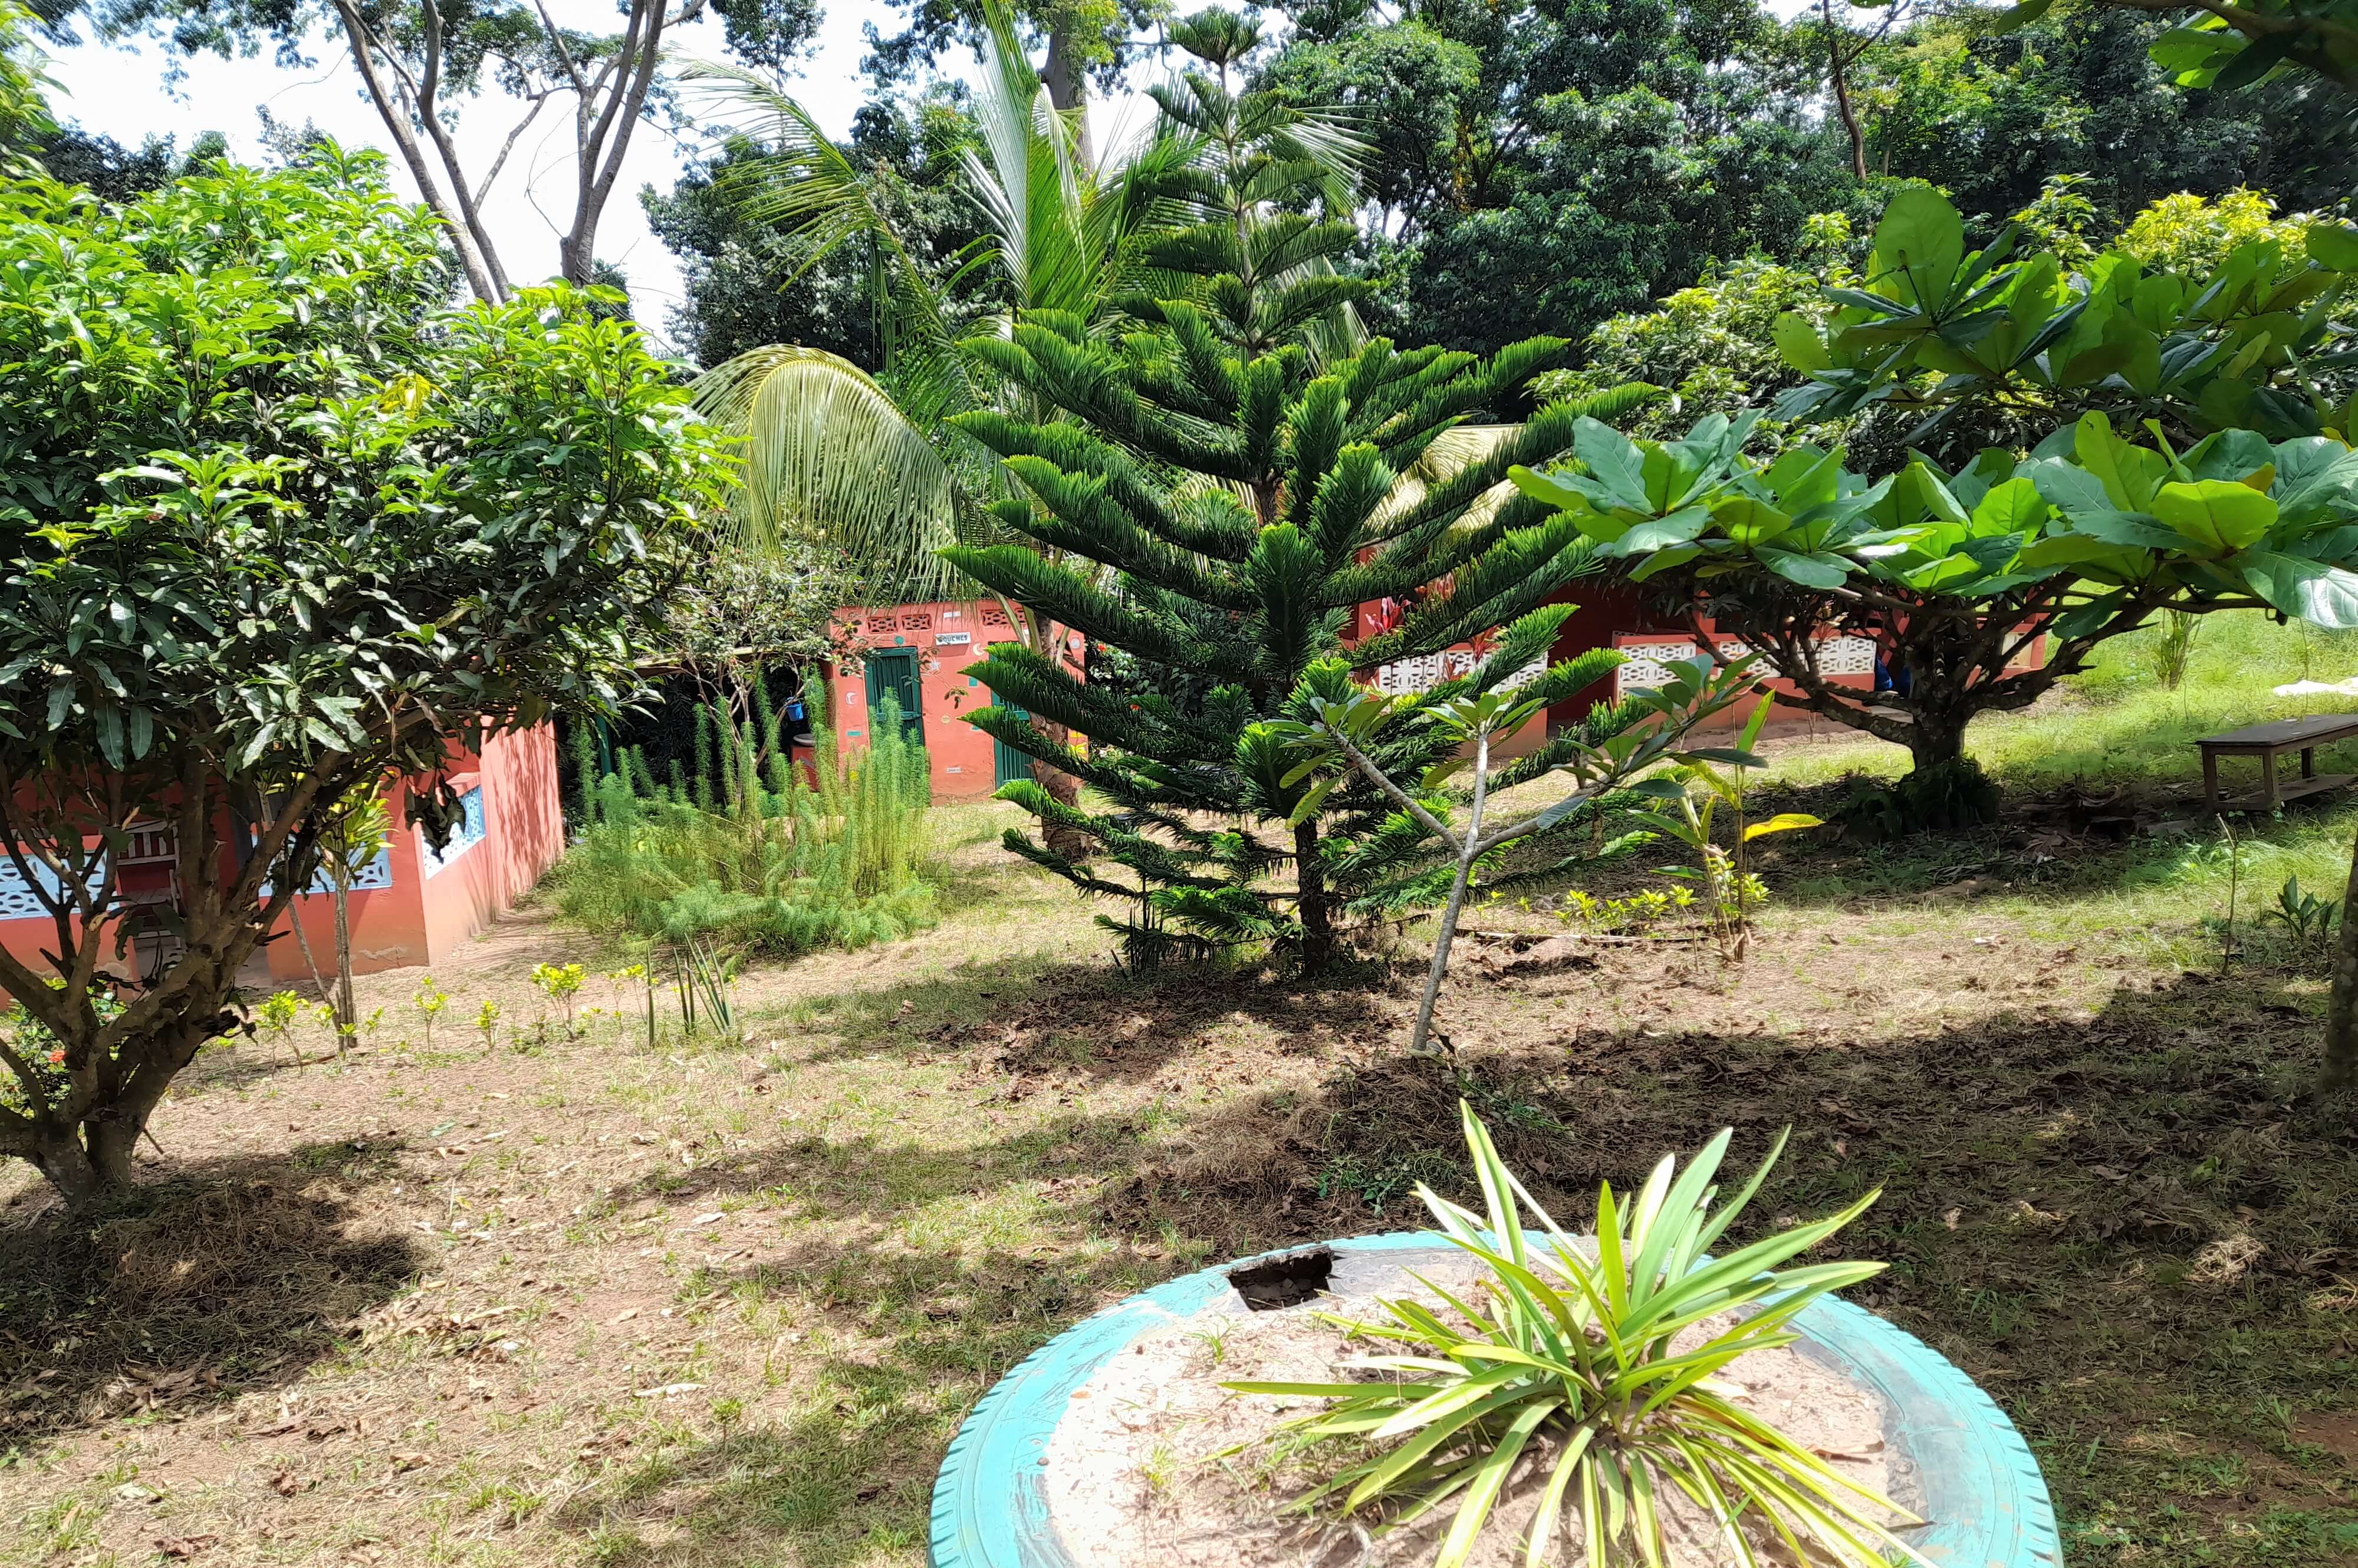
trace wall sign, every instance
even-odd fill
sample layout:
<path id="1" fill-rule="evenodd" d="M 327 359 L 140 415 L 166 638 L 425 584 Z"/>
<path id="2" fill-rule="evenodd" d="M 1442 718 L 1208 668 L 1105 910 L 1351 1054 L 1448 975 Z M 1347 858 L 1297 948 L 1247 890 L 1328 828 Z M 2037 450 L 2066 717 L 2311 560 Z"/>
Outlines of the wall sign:
<path id="1" fill-rule="evenodd" d="M 972 637 L 971 632 L 946 632 L 936 633 L 935 640 L 936 646 L 970 644 Z"/>

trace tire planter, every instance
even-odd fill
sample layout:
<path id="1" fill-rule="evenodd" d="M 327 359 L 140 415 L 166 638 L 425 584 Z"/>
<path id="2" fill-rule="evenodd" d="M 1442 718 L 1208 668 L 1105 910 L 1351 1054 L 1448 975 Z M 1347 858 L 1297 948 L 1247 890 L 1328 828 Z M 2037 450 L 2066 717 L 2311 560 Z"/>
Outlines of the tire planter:
<path id="1" fill-rule="evenodd" d="M 1896 1498 L 1931 1522 L 1908 1539 L 1914 1549 L 1942 1568 L 2062 1568 L 2052 1504 L 2038 1465 L 2012 1422 L 1966 1375 L 1922 1342 L 1863 1308 L 1829 1297 L 1795 1318 L 1802 1349 L 1881 1395 Z M 991 1389 L 962 1424 L 943 1462 L 933 1496 L 929 1555 L 931 1568 L 1087 1568 L 1064 1547 L 1051 1520 L 1042 1474 L 1045 1452 L 1072 1393 L 1141 1336 L 1200 1314 L 1247 1309 L 1231 1275 L 1302 1256 L 1299 1249 L 1193 1272 L 1132 1297 L 1073 1326 L 1021 1363 Z M 1400 1270 L 1418 1268 L 1429 1258 L 1462 1255 L 1433 1232 L 1401 1232 L 1330 1242 L 1333 1289 L 1343 1295 L 1389 1289 Z"/>

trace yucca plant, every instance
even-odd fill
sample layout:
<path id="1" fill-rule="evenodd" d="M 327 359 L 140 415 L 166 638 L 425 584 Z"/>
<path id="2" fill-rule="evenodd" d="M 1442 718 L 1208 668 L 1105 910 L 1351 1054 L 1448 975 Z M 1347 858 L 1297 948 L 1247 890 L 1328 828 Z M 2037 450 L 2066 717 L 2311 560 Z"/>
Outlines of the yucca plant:
<path id="1" fill-rule="evenodd" d="M 1710 1250 L 1753 1199 L 1783 1148 L 1784 1137 L 1733 1199 L 1715 1207 L 1715 1177 L 1732 1134 L 1723 1130 L 1682 1173 L 1667 1155 L 1628 1204 L 1602 1186 L 1593 1243 L 1565 1234 L 1505 1166 L 1483 1124 L 1461 1100 L 1465 1136 L 1488 1212 L 1480 1216 L 1421 1186 L 1418 1193 L 1448 1238 L 1486 1265 L 1487 1310 L 1417 1275 L 1456 1321 L 1410 1300 L 1383 1300 L 1378 1322 L 1318 1314 L 1351 1335 L 1411 1347 L 1356 1362 L 1385 1381 L 1226 1383 L 1235 1392 L 1329 1399 L 1336 1402 L 1279 1429 L 1313 1448 L 1327 1441 L 1380 1448 L 1294 1500 L 1305 1511 L 1341 1498 L 1340 1512 L 1387 1507 L 1394 1529 L 1457 1499 L 1434 1568 L 1462 1565 L 1508 1482 L 1537 1440 L 1556 1444 L 1524 1557 L 1531 1568 L 1544 1563 L 1567 1502 L 1577 1502 L 1588 1564 L 1665 1565 L 1667 1550 L 1660 1505 L 1672 1487 L 1717 1522 L 1730 1554 L 1747 1568 L 1763 1561 L 1758 1535 L 1773 1535 L 1800 1561 L 1877 1568 L 1895 1558 L 1923 1563 L 1884 1521 L 1920 1522 L 1732 1401 L 1714 1379 L 1743 1355 L 1794 1344 L 1793 1319 L 1822 1296 L 1879 1274 L 1884 1264 L 1854 1261 L 1781 1267 L 1857 1218 L 1879 1195 L 1872 1192 L 1839 1213 L 1714 1257 Z M 1738 1321 L 1692 1348 L 1673 1346 L 1681 1333 L 1731 1311 Z M 1524 1231 L 1523 1206 L 1547 1237 L 1536 1246 Z"/>

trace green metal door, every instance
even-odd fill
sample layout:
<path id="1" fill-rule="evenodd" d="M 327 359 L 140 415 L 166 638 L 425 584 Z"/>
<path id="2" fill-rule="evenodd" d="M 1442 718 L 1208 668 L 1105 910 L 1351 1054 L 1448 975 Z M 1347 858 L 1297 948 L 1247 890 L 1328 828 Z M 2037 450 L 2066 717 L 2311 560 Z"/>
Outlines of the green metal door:
<path id="1" fill-rule="evenodd" d="M 1026 754 L 1009 746 L 1002 741 L 995 741 L 995 784 L 1001 785 L 1013 781 L 1033 778 L 1032 759 Z M 1029 720 L 1028 711 L 1012 704 L 1001 703 L 1003 709 L 1020 720 Z"/>
<path id="2" fill-rule="evenodd" d="M 871 651 L 865 657 L 866 683 L 871 726 L 885 696 L 890 694 L 899 706 L 903 737 L 922 745 L 924 739 L 921 697 L 915 650 L 903 648 Z"/>

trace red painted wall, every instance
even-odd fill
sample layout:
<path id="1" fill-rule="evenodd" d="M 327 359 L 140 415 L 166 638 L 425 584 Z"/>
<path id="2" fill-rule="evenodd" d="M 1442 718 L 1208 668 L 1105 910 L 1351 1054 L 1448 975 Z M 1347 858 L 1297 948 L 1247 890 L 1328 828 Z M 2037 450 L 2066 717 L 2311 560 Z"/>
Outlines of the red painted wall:
<path id="1" fill-rule="evenodd" d="M 421 873 L 411 884 L 420 890 L 421 917 L 428 962 L 440 961 L 516 902 L 563 852 L 564 834 L 553 727 L 544 725 L 492 738 L 470 769 L 463 754 L 454 757 L 450 778 L 462 792 L 471 784 L 483 796 L 484 834 L 481 841 L 462 846 L 454 839 L 449 857 L 437 869 L 426 856 L 422 831 L 411 826 L 395 837 L 406 840 Z"/>
<path id="2" fill-rule="evenodd" d="M 453 746 L 449 774 L 463 790 L 471 782 L 482 791 L 484 831 L 481 840 L 459 850 L 437 871 L 429 866 L 420 830 L 407 820 L 406 805 L 412 781 L 401 781 L 388 794 L 395 826 L 386 850 L 391 886 L 355 889 L 347 899 L 356 973 L 438 961 L 514 903 L 562 852 L 564 840 L 553 728 L 545 726 L 492 739 L 481 757 Z M 333 898 L 312 892 L 294 900 L 288 924 L 264 946 L 258 966 L 274 983 L 308 980 L 311 972 L 290 925 L 297 920 L 324 976 L 335 962 Z M 0 919 L 0 945 L 32 968 L 48 968 L 42 949 L 55 946 L 54 927 L 44 918 Z M 135 885 L 126 869 L 125 886 Z"/>
<path id="3" fill-rule="evenodd" d="M 906 648 L 915 651 L 923 719 L 923 735 L 930 758 L 933 797 L 936 803 L 988 797 L 996 787 L 995 740 L 965 721 L 965 715 L 993 703 L 992 693 L 963 670 L 982 658 L 990 643 L 1012 640 L 1015 634 L 1003 610 L 993 600 L 962 600 L 878 607 L 847 607 L 838 612 L 838 641 L 875 651 Z M 828 665 L 829 722 L 843 744 L 859 748 L 868 743 L 871 723 L 864 658 L 850 654 Z M 1074 633 L 1067 647 L 1067 665 L 1078 674 L 1083 665 L 1083 639 Z"/>

